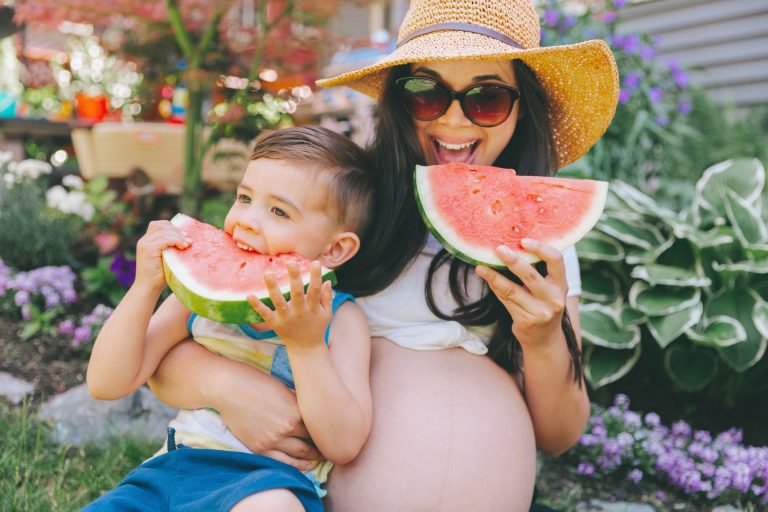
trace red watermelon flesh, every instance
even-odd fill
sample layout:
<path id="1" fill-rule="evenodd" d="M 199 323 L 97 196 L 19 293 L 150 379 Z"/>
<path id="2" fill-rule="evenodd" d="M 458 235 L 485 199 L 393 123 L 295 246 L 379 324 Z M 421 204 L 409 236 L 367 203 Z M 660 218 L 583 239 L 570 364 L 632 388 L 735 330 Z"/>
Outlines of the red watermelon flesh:
<path id="1" fill-rule="evenodd" d="M 186 232 L 193 241 L 192 245 L 184 250 L 170 248 L 163 250 L 163 263 L 167 282 L 180 302 L 190 310 L 204 317 L 226 323 L 257 323 L 263 321 L 247 301 L 246 296 L 254 295 L 268 305 L 272 306 L 263 278 L 264 273 L 268 271 L 274 275 L 284 295 L 289 298 L 290 285 L 287 270 L 288 263 L 295 263 L 300 270 L 305 286 L 309 283 L 310 260 L 294 254 L 268 255 L 240 249 L 229 234 L 222 230 L 179 213 L 170 221 L 177 227 Z M 334 279 L 333 272 L 323 267 L 323 279 Z"/>
<path id="2" fill-rule="evenodd" d="M 530 176 L 519 176 L 512 170 L 493 167 L 452 163 L 443 165 L 417 166 L 414 176 L 416 193 L 420 211 L 430 231 L 456 256 L 471 263 L 500 267 L 504 266 L 493 250 L 500 245 L 521 250 L 520 239 L 531 238 L 550 244 L 560 250 L 574 244 L 592 228 L 599 218 L 604 208 L 608 186 L 606 182 L 593 180 Z M 525 257 L 530 261 L 536 260 L 526 253 Z"/>

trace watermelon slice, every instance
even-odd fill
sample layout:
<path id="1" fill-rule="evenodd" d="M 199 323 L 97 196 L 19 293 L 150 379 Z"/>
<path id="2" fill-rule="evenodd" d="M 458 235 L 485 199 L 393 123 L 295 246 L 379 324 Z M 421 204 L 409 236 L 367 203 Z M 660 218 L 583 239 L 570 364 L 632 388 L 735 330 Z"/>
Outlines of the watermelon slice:
<path id="1" fill-rule="evenodd" d="M 224 323 L 258 323 L 264 321 L 246 300 L 247 296 L 254 295 L 270 307 L 272 306 L 263 278 L 265 271 L 272 271 L 286 299 L 290 296 L 290 286 L 287 270 L 287 263 L 294 262 L 299 266 L 305 287 L 309 284 L 310 261 L 295 254 L 268 255 L 245 251 L 239 248 L 229 234 L 212 226 L 182 214 L 178 214 L 170 220 L 177 227 L 187 232 L 193 243 L 185 250 L 170 248 L 163 250 L 163 263 L 166 280 L 179 301 L 190 310 L 204 317 Z M 323 280 L 330 280 L 335 284 L 335 274 L 323 266 L 322 271 Z"/>
<path id="2" fill-rule="evenodd" d="M 547 243 L 561 250 L 574 244 L 592 229 L 602 213 L 606 200 L 608 184 L 602 181 L 532 176 L 519 176 L 512 170 L 486 166 L 451 163 L 442 165 L 417 166 L 414 175 L 415 191 L 419 209 L 428 228 L 450 253 L 469 263 L 501 268 L 506 267 L 494 252 L 495 247 L 504 244 L 514 250 L 521 250 L 520 240 L 527 237 Z M 521 253 L 529 262 L 537 260 L 528 253 Z"/>

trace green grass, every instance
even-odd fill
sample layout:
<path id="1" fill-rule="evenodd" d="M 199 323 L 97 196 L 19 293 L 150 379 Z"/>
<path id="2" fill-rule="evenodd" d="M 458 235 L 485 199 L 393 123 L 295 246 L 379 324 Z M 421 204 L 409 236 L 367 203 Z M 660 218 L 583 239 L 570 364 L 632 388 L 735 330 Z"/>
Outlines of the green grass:
<path id="1" fill-rule="evenodd" d="M 0 403 L 0 510 L 27 511 L 63 511 L 76 510 L 95 499 L 103 492 L 111 488 L 129 472 L 157 449 L 157 445 L 128 439 L 120 440 L 102 448 L 90 446 L 84 448 L 59 446 L 49 440 L 50 427 L 32 414 L 28 406 L 13 407 Z"/>

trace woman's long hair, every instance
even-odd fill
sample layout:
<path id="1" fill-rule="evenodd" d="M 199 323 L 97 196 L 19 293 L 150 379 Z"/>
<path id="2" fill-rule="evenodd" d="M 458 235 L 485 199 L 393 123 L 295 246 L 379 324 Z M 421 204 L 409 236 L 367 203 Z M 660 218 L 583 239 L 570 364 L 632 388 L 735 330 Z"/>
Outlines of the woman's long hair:
<path id="1" fill-rule="evenodd" d="M 358 296 L 370 295 L 381 291 L 391 284 L 419 254 L 426 242 L 427 231 L 418 211 L 413 189 L 413 174 L 415 166 L 425 164 L 423 153 L 418 143 L 413 120 L 403 107 L 394 81 L 411 73 L 408 64 L 391 68 L 379 103 L 375 137 L 369 149 L 376 171 L 375 218 L 358 254 L 337 271 L 341 288 Z M 474 273 L 474 267 L 441 250 L 432 260 L 425 285 L 427 303 L 434 314 L 441 319 L 457 321 L 466 326 L 494 325 L 489 342 L 489 356 L 498 364 L 512 374 L 519 372 L 521 365 L 521 348 L 511 331 L 512 319 L 502 304 L 485 284 L 480 300 L 471 301 L 467 292 L 470 275 Z M 514 169 L 521 175 L 551 176 L 557 168 L 557 158 L 548 115 L 548 98 L 533 72 L 521 60 L 513 60 L 512 64 L 521 94 L 519 118 L 513 137 L 494 163 L 498 167 Z M 432 284 L 435 272 L 443 265 L 449 265 L 449 289 L 458 307 L 452 312 L 440 311 L 435 302 Z M 564 313 L 562 325 L 572 362 L 574 380 L 580 384 L 583 376 L 581 353 L 567 313 Z M 536 268 L 546 276 L 546 266 L 541 262 Z M 502 273 L 519 283 L 517 278 L 507 271 Z"/>

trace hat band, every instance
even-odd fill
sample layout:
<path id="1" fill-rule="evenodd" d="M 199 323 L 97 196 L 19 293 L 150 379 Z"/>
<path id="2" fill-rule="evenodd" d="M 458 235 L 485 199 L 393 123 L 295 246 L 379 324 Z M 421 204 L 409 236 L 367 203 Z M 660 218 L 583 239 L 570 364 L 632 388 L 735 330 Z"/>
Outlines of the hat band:
<path id="1" fill-rule="evenodd" d="M 520 49 L 525 49 L 524 47 L 506 35 L 495 30 L 482 26 L 471 24 L 456 22 L 445 22 L 431 25 L 420 29 L 413 32 L 397 43 L 398 48 L 402 46 L 409 41 L 420 36 L 437 31 L 446 30 L 456 30 L 474 33 L 490 37 L 510 46 Z"/>

